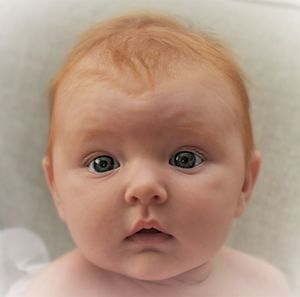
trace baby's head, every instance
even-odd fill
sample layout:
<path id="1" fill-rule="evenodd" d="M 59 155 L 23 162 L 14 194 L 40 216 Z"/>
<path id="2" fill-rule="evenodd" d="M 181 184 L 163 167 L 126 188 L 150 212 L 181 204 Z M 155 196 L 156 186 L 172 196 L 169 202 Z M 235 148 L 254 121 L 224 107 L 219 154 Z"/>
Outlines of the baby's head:
<path id="1" fill-rule="evenodd" d="M 61 219 L 66 223 L 76 244 L 86 259 L 98 267 L 136 278 L 148 280 L 166 279 L 209 262 L 222 246 L 228 234 L 232 220 L 241 215 L 252 191 L 259 170 L 260 156 L 255 150 L 250 122 L 248 97 L 241 72 L 226 49 L 215 39 L 203 33 L 197 33 L 173 19 L 162 15 L 149 13 L 134 13 L 113 19 L 94 27 L 87 32 L 71 53 L 66 63 L 53 82 L 51 90 L 51 113 L 48 148 L 43 162 L 46 178 Z M 138 229 L 152 227 L 165 232 L 149 235 L 142 232 L 135 234 Z"/>

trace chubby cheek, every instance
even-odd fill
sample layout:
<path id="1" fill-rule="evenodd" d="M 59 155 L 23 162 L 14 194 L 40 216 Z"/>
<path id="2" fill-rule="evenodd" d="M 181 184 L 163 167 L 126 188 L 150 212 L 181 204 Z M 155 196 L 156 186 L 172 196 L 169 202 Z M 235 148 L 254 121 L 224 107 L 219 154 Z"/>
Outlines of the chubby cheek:
<path id="1" fill-rule="evenodd" d="M 88 179 L 83 178 L 78 175 L 70 173 L 65 175 L 64 179 L 64 183 L 60 185 L 59 192 L 66 223 L 73 239 L 79 248 L 83 250 L 97 248 L 99 253 L 99 247 L 104 246 L 114 241 L 114 237 L 118 235 L 111 230 L 120 230 L 120 214 L 123 210 L 115 202 L 116 193 L 113 193 L 113 188 L 103 186 L 95 179 Z"/>
<path id="2" fill-rule="evenodd" d="M 181 222 L 178 227 L 178 236 L 187 242 L 195 243 L 191 247 L 195 249 L 200 248 L 205 253 L 216 252 L 223 244 L 227 237 L 234 216 L 234 212 L 239 194 L 239 189 L 238 182 L 233 180 L 229 175 L 220 175 L 208 176 L 200 180 L 190 180 L 189 190 L 179 196 L 185 197 L 185 203 L 176 202 L 179 204 L 175 207 L 181 211 L 177 211 L 176 221 Z"/>

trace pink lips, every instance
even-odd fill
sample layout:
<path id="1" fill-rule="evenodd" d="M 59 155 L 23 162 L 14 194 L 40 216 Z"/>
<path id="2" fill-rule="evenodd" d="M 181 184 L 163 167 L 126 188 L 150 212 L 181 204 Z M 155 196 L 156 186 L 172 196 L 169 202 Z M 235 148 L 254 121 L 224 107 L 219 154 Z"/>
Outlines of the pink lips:
<path id="1" fill-rule="evenodd" d="M 162 243 L 168 241 L 173 238 L 173 236 L 167 233 L 160 223 L 154 220 L 147 221 L 141 220 L 135 224 L 135 225 L 132 231 L 126 238 L 126 240 L 139 244 L 157 244 Z M 153 230 L 153 232 L 149 231 L 146 232 L 146 230 L 150 230 L 151 229 L 155 229 L 158 231 Z M 145 232 L 143 232 L 143 229 L 146 229 Z"/>
<path id="2" fill-rule="evenodd" d="M 171 235 L 163 233 L 159 233 L 147 234 L 138 233 L 133 235 L 128 238 L 129 241 L 138 244 L 144 244 L 151 245 L 163 243 L 173 238 Z"/>

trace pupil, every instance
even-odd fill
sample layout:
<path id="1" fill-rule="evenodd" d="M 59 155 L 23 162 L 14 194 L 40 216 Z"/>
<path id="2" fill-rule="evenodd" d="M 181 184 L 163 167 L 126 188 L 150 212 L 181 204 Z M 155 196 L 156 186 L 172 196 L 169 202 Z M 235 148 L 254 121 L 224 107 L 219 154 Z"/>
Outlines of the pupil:
<path id="1" fill-rule="evenodd" d="M 185 163 L 187 163 L 188 159 L 187 157 L 182 157 L 182 161 Z"/>
<path id="2" fill-rule="evenodd" d="M 188 168 L 195 165 L 195 157 L 189 152 L 183 152 L 179 154 L 178 155 L 175 160 L 183 166 L 181 167 Z"/>
<path id="3" fill-rule="evenodd" d="M 94 164 L 96 172 L 97 170 L 99 171 L 103 171 L 103 169 L 109 169 L 107 168 L 113 165 L 113 161 L 108 157 L 103 156 L 101 157 L 100 157 L 95 160 L 95 164 Z"/>

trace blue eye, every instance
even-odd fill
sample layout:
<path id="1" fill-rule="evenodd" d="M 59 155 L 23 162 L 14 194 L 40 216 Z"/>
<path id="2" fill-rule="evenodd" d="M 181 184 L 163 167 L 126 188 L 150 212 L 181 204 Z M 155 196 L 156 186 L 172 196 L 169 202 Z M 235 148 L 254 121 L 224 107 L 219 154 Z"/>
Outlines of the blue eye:
<path id="1" fill-rule="evenodd" d="M 175 155 L 175 158 L 171 158 L 170 160 L 170 164 L 173 165 L 183 168 L 192 168 L 201 164 L 206 161 L 205 157 L 201 154 L 196 154 L 192 152 L 188 151 L 181 151 Z M 172 160 L 175 159 L 174 161 Z"/>
<path id="2" fill-rule="evenodd" d="M 90 163 L 89 161 L 88 167 L 89 171 L 93 172 L 94 173 L 101 173 L 118 168 L 114 166 L 115 164 L 115 162 L 113 158 L 109 156 L 103 155 L 105 156 L 99 156 L 91 161 Z M 116 164 L 119 166 L 119 163 Z"/>
<path id="3" fill-rule="evenodd" d="M 200 165 L 206 161 L 206 159 L 201 153 L 195 154 L 194 152 L 186 151 L 180 151 L 182 152 L 178 152 L 175 156 L 170 159 L 169 164 L 183 168 L 192 168 L 196 166 Z M 104 156 L 98 156 L 91 161 L 87 164 L 88 170 L 93 173 L 103 173 L 117 168 L 120 166 L 119 162 L 115 161 L 112 157 L 107 155 L 102 155 Z"/>

